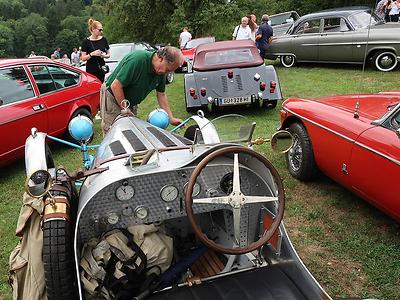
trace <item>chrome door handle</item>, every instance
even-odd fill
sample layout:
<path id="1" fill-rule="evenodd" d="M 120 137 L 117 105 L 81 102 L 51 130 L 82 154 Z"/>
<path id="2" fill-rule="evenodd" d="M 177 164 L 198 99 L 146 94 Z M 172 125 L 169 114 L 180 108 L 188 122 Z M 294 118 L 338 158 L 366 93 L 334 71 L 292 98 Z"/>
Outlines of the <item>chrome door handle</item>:
<path id="1" fill-rule="evenodd" d="M 36 111 L 43 109 L 45 107 L 44 104 L 39 104 L 32 106 L 32 108 L 35 112 Z"/>

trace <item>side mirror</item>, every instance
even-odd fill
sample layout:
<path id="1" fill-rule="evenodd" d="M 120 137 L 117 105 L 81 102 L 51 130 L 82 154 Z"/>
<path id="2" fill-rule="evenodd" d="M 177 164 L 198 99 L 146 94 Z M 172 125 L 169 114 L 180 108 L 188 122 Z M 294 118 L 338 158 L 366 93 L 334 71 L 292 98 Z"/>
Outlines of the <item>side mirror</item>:
<path id="1" fill-rule="evenodd" d="M 25 185 L 26 192 L 31 196 L 35 198 L 39 198 L 43 196 L 50 190 L 52 183 L 52 178 L 49 172 L 45 170 L 38 170 L 34 172 L 28 177 L 28 178 Z"/>
<path id="2" fill-rule="evenodd" d="M 280 130 L 273 134 L 272 138 L 271 139 L 271 147 L 275 152 L 284 153 L 285 153 L 290 150 L 293 146 L 293 137 L 291 133 L 285 130 Z"/>

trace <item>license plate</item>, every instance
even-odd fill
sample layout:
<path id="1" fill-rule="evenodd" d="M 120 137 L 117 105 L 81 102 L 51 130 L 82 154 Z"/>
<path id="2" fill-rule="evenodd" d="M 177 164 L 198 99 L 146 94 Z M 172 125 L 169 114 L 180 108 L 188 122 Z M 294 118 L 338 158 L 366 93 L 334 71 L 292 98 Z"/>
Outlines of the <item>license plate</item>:
<path id="1" fill-rule="evenodd" d="M 247 96 L 249 97 L 234 97 L 224 98 L 220 99 L 220 105 L 224 106 L 225 105 L 231 105 L 246 104 L 251 103 L 251 97 Z"/>

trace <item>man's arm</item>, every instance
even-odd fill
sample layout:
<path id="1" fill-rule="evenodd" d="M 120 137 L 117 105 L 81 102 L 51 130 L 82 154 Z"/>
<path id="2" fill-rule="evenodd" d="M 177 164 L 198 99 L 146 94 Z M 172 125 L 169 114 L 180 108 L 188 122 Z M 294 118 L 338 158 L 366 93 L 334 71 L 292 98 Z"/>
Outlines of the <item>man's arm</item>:
<path id="1" fill-rule="evenodd" d="M 170 119 L 170 123 L 173 125 L 178 125 L 183 122 L 182 121 L 181 119 L 177 118 L 174 117 L 170 108 L 166 93 L 164 92 L 160 92 L 156 91 L 156 96 L 160 107 L 166 111 Z"/>
<path id="2" fill-rule="evenodd" d="M 111 89 L 117 102 L 117 103 L 121 108 L 122 109 L 121 103 L 125 98 L 125 97 L 122 84 L 116 79 L 115 78 L 111 85 Z"/>

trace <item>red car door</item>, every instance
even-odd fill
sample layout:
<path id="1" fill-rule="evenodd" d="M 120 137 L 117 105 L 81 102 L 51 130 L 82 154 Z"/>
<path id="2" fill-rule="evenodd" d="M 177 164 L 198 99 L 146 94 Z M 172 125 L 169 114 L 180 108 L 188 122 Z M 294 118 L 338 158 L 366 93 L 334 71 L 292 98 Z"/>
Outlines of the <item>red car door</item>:
<path id="1" fill-rule="evenodd" d="M 350 174 L 352 183 L 353 190 L 362 197 L 370 201 L 376 206 L 398 220 L 400 219 L 400 195 L 398 185 L 400 182 L 400 138 L 388 121 L 387 125 L 372 127 L 361 134 L 355 143 L 351 158 Z M 400 123 L 400 111 L 395 117 Z"/>
<path id="2" fill-rule="evenodd" d="M 35 127 L 40 131 L 47 132 L 47 112 L 45 104 L 36 96 L 31 82 L 23 66 L 16 66 L 4 67 L 0 69 L 0 136 L 4 139 L 0 146 L 0 166 L 4 165 L 19 157 L 23 156 L 25 140 L 29 136 L 31 128 Z"/>
<path id="3" fill-rule="evenodd" d="M 40 100 L 45 103 L 48 110 L 48 134 L 58 136 L 64 133 L 67 125 L 72 113 L 75 109 L 75 100 L 80 98 L 80 94 L 84 91 L 78 88 L 80 80 L 80 73 L 76 71 L 72 71 L 57 65 L 47 64 L 35 65 L 30 66 L 30 70 L 38 87 Z"/>

